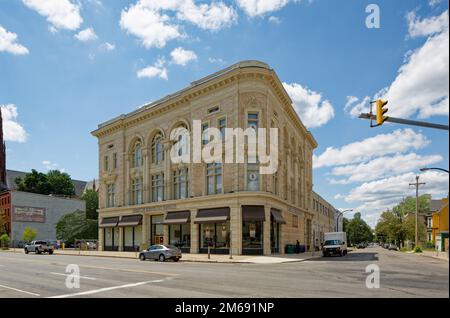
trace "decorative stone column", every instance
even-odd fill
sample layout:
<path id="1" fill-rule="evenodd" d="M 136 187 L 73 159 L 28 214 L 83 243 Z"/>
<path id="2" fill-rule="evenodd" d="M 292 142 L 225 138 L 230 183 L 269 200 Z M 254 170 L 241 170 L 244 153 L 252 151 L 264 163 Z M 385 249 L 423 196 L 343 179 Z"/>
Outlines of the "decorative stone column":
<path id="1" fill-rule="evenodd" d="M 266 255 L 270 255 L 271 253 L 271 208 L 270 206 L 266 206 L 264 207 L 265 213 L 265 219 L 263 227 L 263 254 Z"/>
<path id="2" fill-rule="evenodd" d="M 149 164 L 150 152 L 151 150 L 147 147 L 142 150 L 143 162 L 143 203 L 146 203 L 150 202 L 150 193 L 149 191 L 151 188 L 149 177 Z"/>
<path id="3" fill-rule="evenodd" d="M 197 213 L 198 209 L 192 209 L 191 212 L 190 224 L 191 224 L 190 230 L 191 234 L 191 242 L 190 253 L 196 254 L 199 253 L 199 225 L 194 223 Z"/>
<path id="4" fill-rule="evenodd" d="M 168 200 L 172 198 L 171 189 L 172 189 L 171 184 L 172 182 L 171 177 L 172 179 L 171 173 L 172 175 L 171 168 L 171 162 L 170 151 L 173 144 L 173 141 L 172 141 L 168 139 L 163 141 L 164 151 L 164 200 Z"/>
<path id="5" fill-rule="evenodd" d="M 170 244 L 169 239 L 169 225 L 163 225 L 164 230 L 163 231 L 163 236 L 164 244 Z"/>
<path id="6" fill-rule="evenodd" d="M 118 249 L 119 251 L 123 251 L 123 244 L 124 246 L 123 241 L 124 241 L 123 232 L 124 228 L 122 227 L 118 227 L 119 237 L 118 245 Z"/>
<path id="7" fill-rule="evenodd" d="M 230 207 L 230 222 L 232 253 L 235 255 L 241 255 L 242 253 L 242 217 L 241 206 L 232 206 L 234 207 Z"/>
<path id="8" fill-rule="evenodd" d="M 103 251 L 104 249 L 104 230 L 103 228 L 99 228 L 98 231 L 98 242 L 97 246 L 99 251 Z"/>
<path id="9" fill-rule="evenodd" d="M 141 236 L 142 234 L 141 240 L 141 244 L 145 246 L 142 247 L 147 248 L 149 245 L 149 222 L 150 218 L 149 215 L 145 214 L 144 213 L 142 220 L 142 231 Z"/>

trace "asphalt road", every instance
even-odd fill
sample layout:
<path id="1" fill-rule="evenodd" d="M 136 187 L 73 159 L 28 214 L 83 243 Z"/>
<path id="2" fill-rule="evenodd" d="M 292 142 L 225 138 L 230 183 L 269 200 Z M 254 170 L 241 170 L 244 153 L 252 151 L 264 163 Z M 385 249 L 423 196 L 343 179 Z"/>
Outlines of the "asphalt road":
<path id="1" fill-rule="evenodd" d="M 222 298 L 243 297 L 426 297 L 449 297 L 449 262 L 432 258 L 375 248 L 368 248 L 349 253 L 346 257 L 319 258 L 301 262 L 278 264 L 225 264 L 169 262 L 162 263 L 151 261 L 142 262 L 138 260 L 83 256 L 22 254 L 5 252 L 0 252 L 0 298 L 17 297 L 181 297 L 218 297 Z M 80 287 L 71 289 L 66 287 L 66 267 L 70 264 L 77 264 L 80 270 Z M 370 289 L 366 287 L 366 266 L 376 264 L 380 270 L 380 287 Z"/>

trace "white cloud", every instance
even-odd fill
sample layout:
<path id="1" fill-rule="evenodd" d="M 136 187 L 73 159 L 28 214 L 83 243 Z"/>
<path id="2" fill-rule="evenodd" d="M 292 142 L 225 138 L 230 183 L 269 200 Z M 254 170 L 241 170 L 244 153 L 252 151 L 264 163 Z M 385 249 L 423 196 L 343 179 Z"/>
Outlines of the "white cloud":
<path id="1" fill-rule="evenodd" d="M 161 48 L 165 46 L 167 42 L 185 36 L 182 31 L 182 22 L 189 22 L 202 29 L 214 31 L 230 26 L 237 21 L 237 14 L 233 8 L 225 5 L 223 2 L 214 2 L 210 4 L 203 3 L 198 5 L 192 0 L 140 0 L 122 11 L 120 23 L 121 27 L 128 33 L 137 37 L 146 48 L 156 47 Z M 171 16 L 166 13 L 172 13 Z"/>
<path id="2" fill-rule="evenodd" d="M 411 28 L 414 35 L 423 35 L 443 31 L 428 37 L 425 43 L 419 48 L 411 52 L 407 53 L 404 64 L 399 69 L 398 74 L 391 85 L 379 91 L 372 99 L 381 98 L 389 100 L 389 116 L 407 118 L 416 115 L 420 118 L 428 118 L 436 115 L 445 116 L 449 116 L 449 39 L 448 20 L 446 28 L 442 28 L 442 16 L 431 18 L 421 21 L 414 19 L 414 27 Z M 371 97 L 366 97 L 362 102 L 351 107 L 347 107 L 347 111 L 353 116 L 357 116 L 363 109 L 368 109 L 368 102 Z"/>
<path id="3" fill-rule="evenodd" d="M 270 16 L 268 20 L 271 23 L 275 24 L 279 24 L 281 23 L 281 19 L 279 17 L 275 16 Z"/>
<path id="4" fill-rule="evenodd" d="M 439 4 L 443 2 L 443 0 L 429 0 L 428 3 L 429 5 L 433 7 L 438 5 Z"/>
<path id="5" fill-rule="evenodd" d="M 225 61 L 221 58 L 210 58 L 212 57 L 208 58 L 209 63 L 215 64 L 219 64 L 221 65 L 225 64 Z"/>
<path id="6" fill-rule="evenodd" d="M 140 39 L 143 45 L 147 48 L 155 47 L 160 48 L 164 47 L 168 41 L 178 38 L 182 36 L 179 26 L 174 24 L 169 23 L 169 16 L 160 14 L 157 10 L 153 9 L 147 1 L 139 1 L 134 5 L 122 11 L 121 15 L 120 24 L 121 28 Z"/>
<path id="7" fill-rule="evenodd" d="M 16 33 L 10 32 L 8 31 L 0 25 L 0 52 L 6 52 L 11 53 L 17 55 L 22 55 L 27 54 L 29 53 L 28 49 L 24 46 L 18 43 L 17 40 L 18 37 Z"/>
<path id="8" fill-rule="evenodd" d="M 334 108 L 328 100 L 323 100 L 322 94 L 313 91 L 296 83 L 289 84 L 287 83 L 283 83 L 284 87 L 294 103 L 294 107 L 300 118 L 307 128 L 313 128 L 322 126 L 334 117 Z"/>
<path id="9" fill-rule="evenodd" d="M 68 0 L 22 0 L 23 3 L 29 8 L 37 12 L 42 16 L 46 17 L 47 20 L 54 28 L 59 29 L 75 30 L 79 28 L 83 20 L 80 14 L 80 5 L 72 2 Z"/>
<path id="10" fill-rule="evenodd" d="M 138 78 L 151 78 L 158 77 L 165 80 L 168 80 L 168 74 L 167 70 L 165 66 L 165 59 L 161 58 L 157 60 L 157 61 L 153 66 L 149 66 L 142 69 L 138 70 L 137 75 Z"/>
<path id="11" fill-rule="evenodd" d="M 89 27 L 81 31 L 74 36 L 74 37 L 80 41 L 85 42 L 96 40 L 98 38 L 93 28 Z"/>
<path id="12" fill-rule="evenodd" d="M 411 196 L 415 195 L 415 187 L 408 185 L 415 182 L 416 173 L 411 172 L 400 175 L 394 176 L 379 180 L 365 183 L 351 190 L 345 201 L 348 202 L 363 202 L 367 209 L 380 212 L 387 207 L 390 207 L 396 204 L 404 197 L 408 195 Z M 447 173 L 443 173 L 432 171 L 428 171 L 421 174 L 419 181 L 427 183 L 419 189 L 421 194 L 430 194 L 434 196 L 446 196 L 448 192 L 449 177 Z"/>
<path id="13" fill-rule="evenodd" d="M 184 66 L 189 62 L 197 59 L 197 55 L 192 51 L 183 49 L 182 47 L 176 47 L 170 54 L 172 58 L 172 62 L 175 64 Z"/>
<path id="14" fill-rule="evenodd" d="M 409 36 L 413 37 L 427 36 L 446 31 L 449 27 L 448 11 L 443 12 L 440 16 L 435 16 L 421 20 L 416 17 L 416 12 L 412 11 L 407 14 Z"/>
<path id="15" fill-rule="evenodd" d="M 278 11 L 290 2 L 290 0 L 236 0 L 237 4 L 247 15 L 251 17 L 262 16 L 270 12 Z"/>
<path id="16" fill-rule="evenodd" d="M 108 42 L 106 42 L 101 45 L 101 49 L 105 50 L 106 51 L 111 51 L 115 50 L 116 46 L 115 45 Z"/>
<path id="17" fill-rule="evenodd" d="M 113 51 L 117 48 L 116 47 L 115 45 L 108 42 L 106 42 L 101 45 L 100 44 L 100 49 L 106 51 Z"/>
<path id="18" fill-rule="evenodd" d="M 390 157 L 386 156 L 380 157 L 364 163 L 347 165 L 333 168 L 330 175 L 337 176 L 349 176 L 348 179 L 338 180 L 334 180 L 330 183 L 339 184 L 345 184 L 357 182 L 365 182 L 374 180 L 389 176 L 408 172 L 418 170 L 423 167 L 442 161 L 443 157 L 439 155 L 434 155 L 422 156 L 415 153 L 411 153 L 404 155 L 400 154 Z"/>
<path id="19" fill-rule="evenodd" d="M 0 105 L 2 113 L 3 123 L 3 128 L 4 138 L 6 141 L 10 141 L 24 143 L 27 139 L 27 134 L 25 130 L 21 124 L 17 122 L 18 113 L 16 105 L 12 104 L 8 104 L 6 105 Z"/>
<path id="20" fill-rule="evenodd" d="M 340 165 L 362 162 L 375 157 L 391 154 L 403 153 L 411 149 L 420 149 L 428 145 L 429 141 L 423 134 L 414 132 L 411 128 L 399 129 L 387 134 L 381 134 L 359 141 L 348 144 L 339 148 L 329 147 L 319 156 L 313 155 L 313 162 L 314 168 L 318 168 L 322 167 Z"/>
<path id="21" fill-rule="evenodd" d="M 64 168 L 60 168 L 60 165 L 57 163 L 52 162 L 48 160 L 44 160 L 43 159 L 42 164 L 45 168 L 45 169 L 49 171 L 50 170 L 59 170 L 61 172 L 65 172 L 65 170 Z"/>
<path id="22" fill-rule="evenodd" d="M 197 6 L 193 0 L 185 0 L 183 1 L 179 1 L 179 5 L 177 11 L 177 17 L 181 20 L 187 21 L 192 23 L 198 27 L 205 30 L 216 31 L 230 26 L 237 21 L 237 12 L 230 6 L 225 5 L 223 2 L 213 2 L 209 4 L 204 3 Z"/>

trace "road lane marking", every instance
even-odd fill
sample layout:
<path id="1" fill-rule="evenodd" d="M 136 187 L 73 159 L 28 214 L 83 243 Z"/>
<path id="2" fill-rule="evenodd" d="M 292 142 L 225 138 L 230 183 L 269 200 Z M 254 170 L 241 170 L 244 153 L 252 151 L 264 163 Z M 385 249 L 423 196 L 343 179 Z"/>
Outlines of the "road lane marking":
<path id="1" fill-rule="evenodd" d="M 0 285 L 0 288 L 10 289 L 11 290 L 27 294 L 39 297 L 41 295 L 39 294 L 38 294 L 26 291 L 11 287 L 3 285 Z"/>
<path id="2" fill-rule="evenodd" d="M 164 272 L 151 271 L 139 270 L 121 268 L 107 267 L 98 266 L 90 265 L 84 265 L 82 264 L 78 266 L 80 267 L 97 269 L 108 270 L 118 271 L 129 272 L 147 274 L 152 274 L 164 276 L 178 276 L 181 274 L 176 274 Z M 33 263 L 49 265 L 60 266 L 66 266 L 70 263 L 59 263 L 52 261 L 54 262 L 49 263 L 49 262 L 33 260 L 31 259 L 27 259 L 27 263 Z M 22 260 L 17 260 L 17 262 L 21 262 L 22 264 Z M 9 259 L 7 260 L 11 260 L 13 259 Z"/>
<path id="3" fill-rule="evenodd" d="M 73 277 L 73 274 L 58 273 L 54 272 L 50 272 L 49 274 L 64 276 L 69 276 Z M 96 278 L 89 277 L 85 276 L 79 276 L 79 278 L 90 280 L 96 280 Z"/>
<path id="4" fill-rule="evenodd" d="M 90 295 L 119 289 L 130 288 L 144 285 L 152 283 L 157 283 L 162 282 L 165 280 L 162 279 L 158 280 L 147 281 L 135 283 L 104 288 L 98 289 L 82 292 L 77 293 L 55 296 L 47 297 L 50 298 L 66 298 L 79 296 Z"/>

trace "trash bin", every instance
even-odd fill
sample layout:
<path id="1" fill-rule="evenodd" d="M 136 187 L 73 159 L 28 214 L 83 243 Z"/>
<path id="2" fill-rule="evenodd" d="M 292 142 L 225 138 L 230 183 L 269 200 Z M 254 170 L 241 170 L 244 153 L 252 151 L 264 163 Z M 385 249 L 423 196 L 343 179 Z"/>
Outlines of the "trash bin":
<path id="1" fill-rule="evenodd" d="M 285 247 L 285 253 L 287 254 L 291 254 L 295 253 L 296 246 L 292 244 L 287 244 Z"/>

